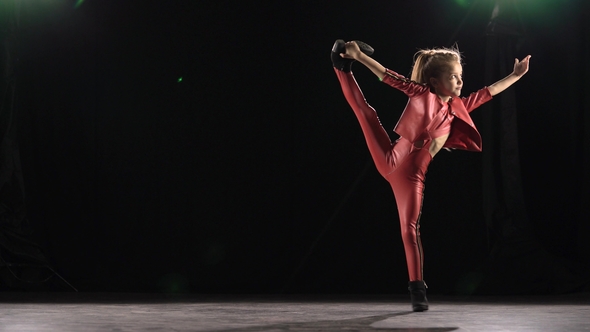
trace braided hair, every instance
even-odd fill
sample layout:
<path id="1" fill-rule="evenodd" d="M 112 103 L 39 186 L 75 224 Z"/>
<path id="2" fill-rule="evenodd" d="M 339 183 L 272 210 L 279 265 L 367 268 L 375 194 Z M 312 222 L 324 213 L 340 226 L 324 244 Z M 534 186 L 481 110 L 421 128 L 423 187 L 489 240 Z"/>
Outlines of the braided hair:
<path id="1" fill-rule="evenodd" d="M 448 69 L 450 70 L 452 64 L 457 62 L 461 64 L 462 62 L 462 58 L 457 46 L 455 45 L 451 48 L 426 49 L 418 51 L 414 56 L 414 63 L 411 75 L 411 80 L 421 83 L 430 84 L 430 78 L 439 76 L 444 71 Z"/>

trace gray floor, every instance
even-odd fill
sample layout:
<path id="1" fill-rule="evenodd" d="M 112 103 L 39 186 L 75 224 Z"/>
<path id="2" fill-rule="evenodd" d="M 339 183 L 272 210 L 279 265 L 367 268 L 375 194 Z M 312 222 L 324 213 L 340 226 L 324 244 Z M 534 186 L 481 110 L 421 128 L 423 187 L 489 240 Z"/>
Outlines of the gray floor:
<path id="1" fill-rule="evenodd" d="M 412 313 L 406 296 L 205 296 L 174 296 L 135 294 L 28 294 L 0 293 L 0 331 L 247 331 L 437 331 L 590 331 L 590 294 L 578 294 L 555 297 L 494 298 L 490 297 L 464 299 L 449 297 L 430 296 L 431 310 L 423 313 Z"/>

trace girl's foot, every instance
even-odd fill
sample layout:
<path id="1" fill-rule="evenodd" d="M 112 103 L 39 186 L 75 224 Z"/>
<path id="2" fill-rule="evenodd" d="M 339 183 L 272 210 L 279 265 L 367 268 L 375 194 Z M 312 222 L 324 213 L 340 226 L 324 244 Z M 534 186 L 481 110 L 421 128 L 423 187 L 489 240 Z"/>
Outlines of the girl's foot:
<path id="1" fill-rule="evenodd" d="M 411 297 L 412 307 L 413 311 L 418 312 L 426 311 L 429 307 L 428 302 L 426 296 L 426 284 L 422 279 L 417 281 L 410 281 L 408 289 L 409 289 Z"/>
<path id="2" fill-rule="evenodd" d="M 342 53 L 346 53 L 345 42 L 341 39 L 337 39 L 332 48 L 331 54 L 331 58 L 334 68 L 346 72 L 350 72 L 352 63 L 357 60 L 345 58 L 343 58 L 339 55 Z M 363 42 L 359 41 L 355 41 L 355 42 L 363 53 L 370 56 L 374 53 L 374 49 L 369 45 Z"/>

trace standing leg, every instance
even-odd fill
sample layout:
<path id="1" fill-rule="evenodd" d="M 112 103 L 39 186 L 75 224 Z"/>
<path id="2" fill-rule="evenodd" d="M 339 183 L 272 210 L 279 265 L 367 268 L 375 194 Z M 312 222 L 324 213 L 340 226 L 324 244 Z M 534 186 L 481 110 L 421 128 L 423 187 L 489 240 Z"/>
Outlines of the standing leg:
<path id="1" fill-rule="evenodd" d="M 386 178 L 390 183 L 395 195 L 399 216 L 402 236 L 406 257 L 410 282 L 410 289 L 412 297 L 412 303 L 414 311 L 421 311 L 428 310 L 428 304 L 425 292 L 425 285 L 423 279 L 423 250 L 420 238 L 420 220 L 423 198 L 425 176 L 428 166 L 432 159 L 428 149 L 429 145 L 427 142 L 421 149 L 415 150 Z"/>

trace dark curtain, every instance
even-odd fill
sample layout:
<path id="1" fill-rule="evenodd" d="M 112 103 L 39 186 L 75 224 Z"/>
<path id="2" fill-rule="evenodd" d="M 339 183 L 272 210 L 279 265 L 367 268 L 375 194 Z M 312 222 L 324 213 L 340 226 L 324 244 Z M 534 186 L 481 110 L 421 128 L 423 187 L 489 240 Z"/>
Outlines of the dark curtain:
<path id="1" fill-rule="evenodd" d="M 582 67 L 580 71 L 581 93 L 581 111 L 579 117 L 576 119 L 582 128 L 580 137 L 582 142 L 580 152 L 578 156 L 578 168 L 581 174 L 579 180 L 581 184 L 579 205 L 580 209 L 580 214 L 576 223 L 577 227 L 576 231 L 578 236 L 579 250 L 581 254 L 581 259 L 586 262 L 590 261 L 590 241 L 588 241 L 587 234 L 590 234 L 590 135 L 590 83 L 587 82 L 590 77 L 590 2 L 584 1 L 585 5 L 581 9 L 581 21 L 583 22 L 581 55 L 581 59 L 580 63 Z"/>
<path id="2" fill-rule="evenodd" d="M 0 249 L 0 270 L 3 276 L 7 275 L 9 280 L 19 279 L 20 267 L 37 265 L 43 266 L 47 263 L 40 249 L 30 238 L 30 228 L 26 219 L 25 194 L 17 137 L 18 117 L 16 98 L 17 91 L 18 31 L 19 1 L 3 1 L 0 5 L 0 23 L 1 71 L 0 94 L 1 98 L 0 111 Z"/>
<path id="3" fill-rule="evenodd" d="M 415 49 L 458 43 L 466 56 L 466 93 L 507 75 L 515 58 L 533 54 L 531 73 L 472 116 L 483 136 L 484 154 L 441 153 L 429 169 L 425 208 L 424 239 L 431 292 L 451 292 L 457 287 L 473 293 L 563 292 L 576 289 L 582 283 L 564 257 L 585 263 L 590 259 L 589 164 L 590 149 L 589 98 L 588 0 L 497 2 L 522 5 L 526 34 L 512 10 L 500 11 L 484 35 L 495 2 L 479 0 L 463 7 L 452 1 L 374 1 L 362 5 L 346 1 L 336 8 L 321 1 L 275 5 L 259 2 L 170 0 L 165 2 L 104 0 L 87 1 L 75 8 L 72 1 L 29 1 L 1 0 L 3 18 L 0 22 L 2 178 L 0 249 L 3 256 L 23 260 L 36 250 L 35 240 L 57 270 L 81 290 L 106 291 L 274 292 L 284 288 L 294 292 L 406 292 L 407 275 L 391 189 L 371 167 L 363 174 L 368 154 L 360 129 L 336 82 L 327 53 L 335 38 L 362 39 L 376 47 L 376 58 L 396 70 L 409 70 Z M 407 100 L 405 96 L 385 87 L 359 65 L 356 76 L 390 134 Z M 22 177 L 26 187 L 26 212 L 23 199 Z M 16 2 L 23 6 L 18 21 Z M 27 217 L 35 231 L 29 236 Z M 554 190 L 567 182 L 568 189 Z M 486 235 L 491 259 L 487 258 Z"/>
<path id="4" fill-rule="evenodd" d="M 550 253 L 543 247 L 535 236 L 525 202 L 519 146 L 519 133 L 517 91 L 518 83 L 494 97 L 493 101 L 482 107 L 483 124 L 480 129 L 485 141 L 485 147 L 483 153 L 483 207 L 488 233 L 488 241 L 490 252 L 490 264 L 486 273 L 487 278 L 481 284 L 480 292 L 497 294 L 560 293 L 578 290 L 589 284 L 584 278 L 572 270 L 572 263 Z M 520 20 L 518 8 L 514 0 L 498 0 L 495 5 L 486 33 L 485 82 L 494 82 L 507 75 L 512 71 L 515 58 L 524 56 L 521 46 L 526 42 L 526 29 Z M 547 158 L 540 156 L 539 162 L 552 162 Z M 536 133 L 541 141 L 545 133 Z M 533 98 L 543 98 L 530 93 Z M 582 168 L 582 174 L 588 173 Z"/>

